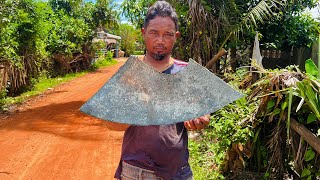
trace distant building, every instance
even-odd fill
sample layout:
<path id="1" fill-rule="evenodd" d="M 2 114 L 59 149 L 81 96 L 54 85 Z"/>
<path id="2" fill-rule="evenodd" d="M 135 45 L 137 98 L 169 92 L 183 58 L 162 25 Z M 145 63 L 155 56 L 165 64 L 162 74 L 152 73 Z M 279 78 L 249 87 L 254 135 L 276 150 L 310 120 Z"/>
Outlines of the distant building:
<path id="1" fill-rule="evenodd" d="M 106 51 L 110 51 L 114 52 L 116 58 L 118 58 L 120 49 L 119 48 L 119 44 L 122 38 L 119 36 L 118 36 L 111 34 L 107 33 L 103 30 L 99 29 L 101 30 L 97 32 L 97 37 L 93 38 L 93 40 L 91 41 L 95 42 L 102 41 L 106 43 L 106 44 L 105 48 L 101 49 L 100 48 L 100 52 L 105 53 Z"/>

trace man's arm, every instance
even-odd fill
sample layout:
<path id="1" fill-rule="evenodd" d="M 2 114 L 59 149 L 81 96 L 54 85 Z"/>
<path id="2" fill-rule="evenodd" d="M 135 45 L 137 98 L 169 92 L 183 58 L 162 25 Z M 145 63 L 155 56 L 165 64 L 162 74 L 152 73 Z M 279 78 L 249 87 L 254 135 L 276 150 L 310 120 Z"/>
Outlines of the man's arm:
<path id="1" fill-rule="evenodd" d="M 125 131 L 131 126 L 128 124 L 117 123 L 115 122 L 109 121 L 105 121 L 107 128 L 111 130 L 120 131 Z"/>
<path id="2" fill-rule="evenodd" d="M 202 116 L 198 118 L 196 118 L 192 120 L 186 121 L 184 122 L 184 126 L 189 130 L 200 130 L 204 128 L 209 124 L 210 118 L 210 114 L 209 114 Z"/>

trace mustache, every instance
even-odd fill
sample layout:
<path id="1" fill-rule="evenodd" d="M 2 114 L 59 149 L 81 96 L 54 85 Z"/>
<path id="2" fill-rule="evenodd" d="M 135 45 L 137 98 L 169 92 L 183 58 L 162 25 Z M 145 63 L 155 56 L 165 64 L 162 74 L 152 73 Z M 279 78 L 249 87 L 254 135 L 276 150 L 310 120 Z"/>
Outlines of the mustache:
<path id="1" fill-rule="evenodd" d="M 166 49 L 166 47 L 162 45 L 157 45 L 159 46 L 154 46 L 155 49 L 162 48 L 162 49 Z"/>

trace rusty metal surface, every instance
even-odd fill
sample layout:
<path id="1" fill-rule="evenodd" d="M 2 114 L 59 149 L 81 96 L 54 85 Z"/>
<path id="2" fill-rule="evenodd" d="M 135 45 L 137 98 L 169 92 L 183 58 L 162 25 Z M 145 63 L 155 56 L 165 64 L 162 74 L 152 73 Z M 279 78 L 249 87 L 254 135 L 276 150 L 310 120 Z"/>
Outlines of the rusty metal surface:
<path id="1" fill-rule="evenodd" d="M 122 123 L 136 125 L 153 125 L 170 124 L 184 121 L 196 118 L 216 111 L 226 105 L 243 96 L 233 89 L 226 83 L 205 68 L 190 59 L 188 66 L 181 71 L 174 75 L 160 73 L 144 63 L 135 56 L 131 56 L 127 61 L 109 81 L 92 97 L 82 106 L 80 110 L 85 113 L 96 117 L 105 120 Z"/>

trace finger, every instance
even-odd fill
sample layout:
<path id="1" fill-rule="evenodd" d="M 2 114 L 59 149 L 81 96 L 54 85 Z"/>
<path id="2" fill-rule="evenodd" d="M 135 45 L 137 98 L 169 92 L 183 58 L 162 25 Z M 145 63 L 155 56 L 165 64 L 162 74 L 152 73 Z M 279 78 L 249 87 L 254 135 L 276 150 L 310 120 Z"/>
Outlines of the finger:
<path id="1" fill-rule="evenodd" d="M 193 119 L 195 120 L 190 121 L 191 127 L 193 130 L 198 130 L 199 126 L 200 128 L 199 124 L 199 120 L 197 119 Z"/>
<path id="2" fill-rule="evenodd" d="M 193 122 L 197 130 L 199 130 L 203 128 L 203 125 L 200 119 L 201 118 L 196 118 L 198 119 L 194 119 Z"/>
<path id="3" fill-rule="evenodd" d="M 186 121 L 185 120 L 184 125 L 187 130 L 191 130 L 191 128 L 189 122 L 190 121 Z"/>
<path id="4" fill-rule="evenodd" d="M 209 123 L 210 122 L 209 118 L 206 117 L 206 116 L 202 116 L 204 117 L 199 118 L 201 123 L 203 126 L 207 126 Z"/>
<path id="5" fill-rule="evenodd" d="M 189 130 L 196 130 L 196 126 L 194 125 L 193 120 L 189 120 L 188 122 L 189 128 Z"/>

